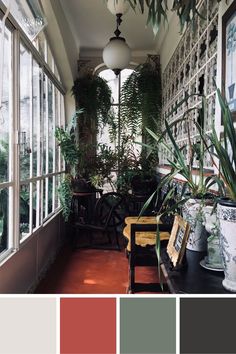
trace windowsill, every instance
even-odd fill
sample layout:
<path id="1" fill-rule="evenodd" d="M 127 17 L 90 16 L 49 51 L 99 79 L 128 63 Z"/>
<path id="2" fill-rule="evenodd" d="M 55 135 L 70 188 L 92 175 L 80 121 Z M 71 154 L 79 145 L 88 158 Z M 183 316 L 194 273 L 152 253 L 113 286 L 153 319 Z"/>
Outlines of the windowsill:
<path id="1" fill-rule="evenodd" d="M 51 217 L 44 222 L 43 223 L 43 224 L 33 231 L 33 233 L 27 236 L 26 236 L 21 240 L 19 249 L 10 249 L 3 252 L 0 256 L 0 267 L 2 266 L 11 258 L 24 247 L 27 243 L 31 241 L 33 237 L 37 236 L 38 233 L 42 231 L 43 231 L 44 227 L 45 227 L 56 217 L 61 213 L 61 209 L 58 209 Z"/>

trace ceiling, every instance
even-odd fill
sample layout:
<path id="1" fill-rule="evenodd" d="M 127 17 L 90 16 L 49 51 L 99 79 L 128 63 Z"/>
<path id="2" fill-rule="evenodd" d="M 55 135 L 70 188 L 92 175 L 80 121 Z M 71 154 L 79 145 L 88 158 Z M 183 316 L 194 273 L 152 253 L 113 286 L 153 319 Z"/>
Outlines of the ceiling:
<path id="1" fill-rule="evenodd" d="M 95 52 L 101 51 L 109 41 L 109 38 L 113 36 L 113 33 L 116 27 L 115 18 L 107 9 L 105 0 L 60 0 L 64 13 L 81 56 L 95 55 Z M 121 35 L 125 37 L 127 43 L 132 50 L 133 55 L 141 55 L 147 52 L 155 52 L 155 39 L 152 31 L 150 27 L 146 28 L 146 22 L 147 14 L 142 15 L 138 12 L 136 13 L 131 9 L 123 17 L 123 21 L 120 27 Z"/>

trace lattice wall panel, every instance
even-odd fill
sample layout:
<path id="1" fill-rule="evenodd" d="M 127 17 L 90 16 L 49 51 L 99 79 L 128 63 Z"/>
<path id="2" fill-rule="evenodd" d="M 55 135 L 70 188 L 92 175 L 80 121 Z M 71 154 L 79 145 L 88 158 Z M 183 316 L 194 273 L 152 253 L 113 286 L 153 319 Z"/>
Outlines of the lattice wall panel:
<path id="1" fill-rule="evenodd" d="M 199 11 L 205 19 L 199 17 L 197 21 L 195 31 L 189 26 L 182 37 L 174 53 L 163 74 L 163 117 L 170 122 L 174 122 L 183 116 L 184 112 L 189 108 L 200 107 L 201 103 L 201 99 L 195 96 L 190 98 L 187 105 L 183 105 L 173 112 L 174 107 L 184 98 L 186 93 L 191 94 L 197 93 L 206 95 L 207 101 L 207 112 L 203 123 L 205 132 L 210 132 L 215 113 L 215 91 L 214 80 L 216 79 L 217 63 L 217 48 L 218 26 L 218 4 L 217 0 L 205 0 L 200 2 Z M 172 131 L 179 146 L 184 146 L 185 157 L 188 158 L 189 151 L 188 146 L 188 134 L 185 122 L 178 122 Z M 190 136 L 192 142 L 197 142 L 199 138 L 196 126 L 190 122 Z M 168 164 L 169 155 L 163 147 L 160 152 L 160 164 Z M 193 120 L 198 121 L 199 117 L 197 111 L 192 111 L 188 116 Z M 210 157 L 206 155 L 205 162 L 205 168 L 212 168 Z"/>

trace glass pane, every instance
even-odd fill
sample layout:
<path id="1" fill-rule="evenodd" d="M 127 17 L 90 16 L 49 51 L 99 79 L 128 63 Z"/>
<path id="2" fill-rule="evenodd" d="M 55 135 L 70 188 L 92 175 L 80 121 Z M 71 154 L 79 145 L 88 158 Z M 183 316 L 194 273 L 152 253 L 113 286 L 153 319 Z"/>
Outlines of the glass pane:
<path id="1" fill-rule="evenodd" d="M 38 133 L 38 129 L 40 118 L 40 68 L 37 62 L 33 60 L 33 76 L 32 80 L 33 88 L 33 136 L 33 145 L 32 143 L 33 149 L 33 176 L 36 176 L 39 171 L 38 170 L 38 157 L 39 157 L 37 152 L 38 142 L 39 144 L 38 139 L 40 139 L 40 137 Z"/>
<path id="2" fill-rule="evenodd" d="M 48 178 L 47 178 L 42 181 L 43 188 L 43 192 L 42 199 L 43 197 L 42 203 L 43 201 L 43 219 L 45 219 L 46 218 L 48 214 L 47 210 L 48 210 L 47 200 L 48 192 Z"/>
<path id="3" fill-rule="evenodd" d="M 7 189 L 1 189 L 0 192 L 0 253 L 7 249 L 8 249 L 9 231 L 9 217 L 8 219 L 9 211 L 9 190 Z"/>
<path id="4" fill-rule="evenodd" d="M 52 206 L 53 204 L 52 205 L 53 189 L 53 177 L 49 177 L 51 178 L 48 178 L 48 214 L 50 214 L 53 210 Z"/>
<path id="5" fill-rule="evenodd" d="M 59 206 L 59 198 L 58 191 L 60 180 L 60 175 L 56 175 L 58 176 L 55 176 L 55 208 L 56 210 Z"/>
<path id="6" fill-rule="evenodd" d="M 39 53 L 41 54 L 42 58 L 46 60 L 46 40 L 45 36 L 43 32 L 41 32 L 38 37 L 38 41 Z"/>
<path id="7" fill-rule="evenodd" d="M 30 190 L 29 185 L 21 185 L 20 190 L 20 240 L 29 234 L 29 226 L 30 206 Z"/>
<path id="8" fill-rule="evenodd" d="M 32 209 L 33 207 L 32 216 L 32 224 L 34 230 L 38 225 L 37 224 L 37 207 L 38 203 L 37 198 L 38 200 L 37 191 L 37 183 L 32 183 L 33 187 L 31 188 L 33 188 L 32 195 L 33 195 L 32 200 Z"/>
<path id="9" fill-rule="evenodd" d="M 45 74 L 43 74 L 43 125 L 42 123 L 43 131 L 43 174 L 47 174 L 48 172 L 48 127 L 48 103 L 47 105 L 48 99 L 48 89 L 47 84 L 48 80 Z"/>
<path id="10" fill-rule="evenodd" d="M 123 70 L 122 70 L 120 75 L 121 79 L 121 88 L 123 84 L 126 80 L 132 73 L 134 70 L 132 69 L 125 69 Z"/>
<path id="11" fill-rule="evenodd" d="M 31 151 L 30 146 L 30 140 L 31 102 L 31 79 L 30 75 L 31 61 L 31 54 L 21 43 L 20 48 L 20 177 L 22 181 L 30 177 L 30 155 Z"/>
<path id="12" fill-rule="evenodd" d="M 108 69 L 104 70 L 98 75 L 102 78 L 106 80 L 112 92 L 113 105 L 114 104 L 118 104 L 119 102 L 119 78 L 117 77 L 116 76 L 112 70 Z"/>
<path id="13" fill-rule="evenodd" d="M 54 115 L 53 108 L 53 86 L 51 81 L 49 79 L 48 82 L 48 171 L 49 173 L 53 172 L 53 161 L 54 143 L 55 139 L 54 138 L 54 128 L 53 113 Z"/>
<path id="14" fill-rule="evenodd" d="M 2 90 L 2 97 L 0 97 L 0 159 L 0 183 L 9 181 L 9 143 L 11 120 L 11 73 L 12 69 L 11 65 L 11 43 L 12 41 L 11 32 L 5 27 L 4 46 L 3 69 L 3 77 L 0 83 Z M 2 39 L 1 28 L 0 29 L 0 39 Z M 1 20 L 0 22 L 0 28 L 1 26 Z"/>
<path id="15" fill-rule="evenodd" d="M 54 62 L 51 50 L 50 49 L 49 44 L 47 47 L 47 62 L 52 71 L 54 72 Z"/>
<path id="16" fill-rule="evenodd" d="M 33 40 L 37 35 L 45 26 L 46 22 L 41 9 L 38 1 L 32 0 L 18 0 L 16 1 L 11 1 L 10 4 L 11 5 L 10 9 L 11 13 L 15 19 L 29 38 Z M 9 0 L 2 0 L 6 7 L 9 5 Z"/>

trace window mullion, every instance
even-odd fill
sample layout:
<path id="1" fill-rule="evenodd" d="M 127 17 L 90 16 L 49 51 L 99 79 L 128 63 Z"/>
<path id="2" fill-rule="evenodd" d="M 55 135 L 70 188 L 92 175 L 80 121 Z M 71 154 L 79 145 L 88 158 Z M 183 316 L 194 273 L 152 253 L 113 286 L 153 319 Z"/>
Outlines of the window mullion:
<path id="1" fill-rule="evenodd" d="M 55 132 L 56 120 L 55 114 L 56 112 L 56 104 L 55 97 L 56 91 L 54 85 L 52 87 L 52 108 L 53 126 L 53 132 Z M 55 133 L 54 133 L 52 138 L 53 140 L 53 173 L 57 172 L 56 171 L 56 144 Z M 55 195 L 56 195 L 55 191 L 56 185 L 56 178 L 57 177 L 53 176 L 52 181 L 53 181 L 52 186 L 52 211 L 56 210 L 55 209 Z"/>
<path id="2" fill-rule="evenodd" d="M 18 31 L 14 31 L 13 36 L 13 81 L 12 93 L 13 99 L 13 118 L 12 126 L 14 134 L 13 135 L 13 155 L 12 162 L 13 160 L 12 176 L 14 185 L 13 188 L 13 208 L 12 212 L 13 218 L 11 216 L 12 224 L 12 244 L 15 249 L 19 249 L 20 239 L 20 201 L 20 161 L 19 163 L 20 155 L 19 141 L 20 121 L 20 37 Z"/>
<path id="3" fill-rule="evenodd" d="M 45 150 L 46 157 L 45 174 L 47 175 L 49 171 L 49 117 L 48 98 L 48 79 L 46 75 L 45 78 L 45 121 L 45 125 L 46 129 L 45 129 L 46 147 L 45 145 L 46 151 Z M 45 182 L 44 180 L 45 186 L 45 213 L 44 218 L 47 217 L 48 213 L 48 194 L 49 190 L 48 185 L 48 178 L 45 178 Z"/>

